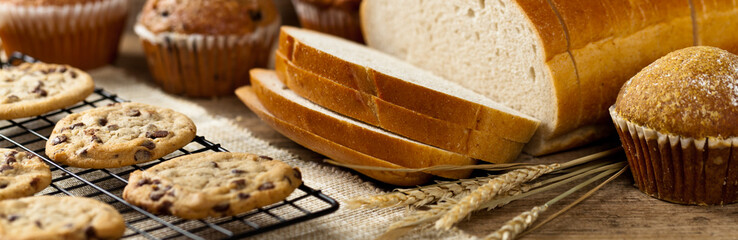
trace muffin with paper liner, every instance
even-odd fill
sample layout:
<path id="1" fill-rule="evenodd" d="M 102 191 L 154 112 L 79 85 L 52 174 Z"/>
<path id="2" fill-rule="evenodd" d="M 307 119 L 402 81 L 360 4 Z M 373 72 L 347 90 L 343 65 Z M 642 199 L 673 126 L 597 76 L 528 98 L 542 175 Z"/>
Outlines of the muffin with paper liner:
<path id="1" fill-rule="evenodd" d="M 145 5 L 134 28 L 142 43 L 150 69 L 155 80 L 166 92 L 194 97 L 206 97 L 232 95 L 235 88 L 249 83 L 249 69 L 266 66 L 273 43 L 276 39 L 280 22 L 278 12 L 272 0 L 148 0 Z"/>
<path id="2" fill-rule="evenodd" d="M 614 105 L 609 110 L 622 142 L 636 183 L 641 191 L 656 198 L 676 203 L 705 205 L 726 204 L 738 201 L 738 93 L 738 56 L 717 48 L 709 47 L 690 47 L 670 53 L 643 69 L 623 86 Z"/>
<path id="3" fill-rule="evenodd" d="M 120 38 L 128 12 L 128 0 L 0 0 L 0 34 L 6 54 L 21 52 L 44 62 L 67 64 L 83 69 L 92 69 L 113 62 L 117 55 Z"/>
<path id="4" fill-rule="evenodd" d="M 299 20 L 302 27 L 326 33 L 348 39 L 360 43 L 364 42 L 360 24 L 359 11 L 361 0 L 292 0 L 296 12 Z"/>

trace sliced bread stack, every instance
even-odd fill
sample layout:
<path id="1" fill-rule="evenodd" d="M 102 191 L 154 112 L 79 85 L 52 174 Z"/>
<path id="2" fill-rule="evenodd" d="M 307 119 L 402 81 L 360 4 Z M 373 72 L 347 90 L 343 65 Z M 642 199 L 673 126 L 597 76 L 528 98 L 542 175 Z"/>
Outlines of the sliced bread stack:
<path id="1" fill-rule="evenodd" d="M 478 159 L 494 163 L 502 163 L 514 160 L 536 131 L 539 121 L 495 102 L 451 82 L 385 54 L 342 39 L 311 31 L 290 27 L 283 27 L 280 34 L 279 47 L 276 54 L 276 72 L 264 70 L 251 70 L 252 86 L 236 92 L 260 116 L 282 133 L 305 146 L 336 160 L 361 165 L 419 168 L 441 165 L 472 165 Z M 366 175 L 392 184 L 413 185 L 402 181 L 395 181 L 385 172 L 381 173 L 363 170 Z M 448 178 L 462 178 L 468 176 L 470 170 L 427 172 L 430 174 Z M 335 146 L 372 160 L 342 159 L 348 157 L 335 154 L 337 148 L 327 145 Z M 306 141 L 306 137 L 298 137 L 298 130 L 323 141 Z M 256 97 L 246 98 L 252 91 Z"/>

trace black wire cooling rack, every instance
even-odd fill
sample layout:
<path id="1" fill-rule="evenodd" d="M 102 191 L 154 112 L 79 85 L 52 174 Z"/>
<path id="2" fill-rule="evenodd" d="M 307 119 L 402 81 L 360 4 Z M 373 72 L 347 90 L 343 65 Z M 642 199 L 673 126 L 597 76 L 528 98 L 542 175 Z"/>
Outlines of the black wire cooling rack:
<path id="1" fill-rule="evenodd" d="M 118 96 L 97 88 L 86 100 L 73 106 L 34 117 L 0 121 L 0 147 L 19 149 L 34 153 L 45 161 L 52 169 L 52 184 L 39 195 L 64 195 L 90 197 L 107 203 L 115 207 L 124 217 L 127 228 L 123 238 L 134 239 L 235 239 L 254 235 L 319 217 L 336 211 L 340 204 L 326 195 L 303 184 L 286 200 L 233 217 L 213 218 L 202 220 L 186 220 L 170 216 L 156 216 L 123 200 L 121 196 L 130 173 L 136 170 L 144 170 L 161 162 L 183 155 L 207 151 L 222 152 L 228 151 L 218 144 L 213 143 L 198 135 L 191 143 L 175 152 L 155 161 L 126 167 L 110 169 L 87 169 L 70 167 L 53 162 L 45 154 L 45 144 L 56 122 L 68 114 L 82 111 L 111 103 L 126 101 Z M 34 60 L 26 56 L 14 54 L 3 67 L 20 61 L 33 62 Z"/>

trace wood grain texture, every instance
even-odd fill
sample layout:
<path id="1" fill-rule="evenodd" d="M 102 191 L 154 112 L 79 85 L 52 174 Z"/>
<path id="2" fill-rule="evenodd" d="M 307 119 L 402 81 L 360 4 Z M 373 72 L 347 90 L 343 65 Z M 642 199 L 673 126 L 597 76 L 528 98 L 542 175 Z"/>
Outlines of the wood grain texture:
<path id="1" fill-rule="evenodd" d="M 738 204 L 722 206 L 688 206 L 669 203 L 652 198 L 642 193 L 636 188 L 629 172 L 628 172 L 602 189 L 584 202 L 532 233 L 522 237 L 522 239 L 735 239 L 738 233 Z M 224 111 L 221 104 L 243 105 L 236 97 L 225 97 L 217 100 L 207 99 L 192 99 L 193 102 L 205 108 L 214 116 L 232 119 L 241 127 L 248 129 L 257 137 L 269 142 L 274 146 L 285 149 L 307 161 L 320 162 L 324 157 L 300 146 L 271 129 L 244 106 L 240 111 Z M 496 230 L 507 221 L 517 215 L 549 200 L 575 184 L 573 183 L 554 192 L 535 195 L 522 201 L 514 202 L 502 208 L 487 212 L 477 212 L 469 219 L 460 223 L 459 228 L 474 236 L 482 237 Z M 153 85 L 138 38 L 129 31 L 124 37 L 120 56 L 114 65 L 126 70 L 128 74 L 147 80 Z M 604 150 L 619 144 L 614 138 L 571 151 L 539 158 L 522 156 L 521 161 L 540 162 L 561 162 Z M 573 201 L 587 190 L 582 190 L 550 207 L 539 219 L 544 219 Z M 389 191 L 393 187 L 376 183 Z M 625 160 L 624 154 L 613 157 Z M 373 181 L 365 177 L 361 177 L 367 181 Z"/>

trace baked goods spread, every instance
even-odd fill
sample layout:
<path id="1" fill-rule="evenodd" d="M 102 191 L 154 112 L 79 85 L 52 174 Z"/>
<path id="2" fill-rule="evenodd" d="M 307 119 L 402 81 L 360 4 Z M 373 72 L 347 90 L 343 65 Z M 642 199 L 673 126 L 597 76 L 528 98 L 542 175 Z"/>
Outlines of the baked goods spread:
<path id="1" fill-rule="evenodd" d="M 140 103 L 116 103 L 108 106 L 100 107 L 69 115 L 57 122 L 46 144 L 46 154 L 54 161 L 71 166 L 87 168 L 113 168 L 127 166 L 146 162 L 160 158 L 188 144 L 195 136 L 196 128 L 193 122 L 186 116 L 170 109 L 162 108 Z"/>
<path id="2" fill-rule="evenodd" d="M 616 103 L 609 109 L 625 149 L 636 182 L 640 190 L 658 199 L 685 204 L 726 204 L 738 201 L 738 176 L 735 151 L 738 138 L 738 128 L 735 123 L 738 119 L 738 56 L 717 48 L 709 47 L 690 47 L 670 53 L 645 68 L 625 84 L 619 94 Z"/>
<path id="3" fill-rule="evenodd" d="M 97 68 L 113 62 L 117 56 L 120 38 L 125 25 L 128 9 L 128 0 L 0 0 L 0 35 L 6 55 L 20 51 L 44 62 L 68 64 L 83 69 Z"/>
<path id="4" fill-rule="evenodd" d="M 424 0 L 396 1 L 392 0 L 370 0 L 362 2 L 361 13 L 364 36 L 368 45 L 437 74 L 503 104 L 541 120 L 541 126 L 524 151 L 534 155 L 541 155 L 573 148 L 613 134 L 606 109 L 614 102 L 620 86 L 643 67 L 671 51 L 712 41 L 701 36 L 693 36 L 690 1 L 645 1 L 533 0 L 468 1 Z M 695 1 L 696 8 L 714 3 Z M 695 22 L 699 33 L 706 22 Z M 725 27 L 729 22 L 713 22 L 715 26 Z M 716 35 L 731 31 L 715 30 Z M 708 13 L 696 10 L 698 16 Z"/>
<path id="5" fill-rule="evenodd" d="M 344 163 L 398 169 L 403 167 L 393 163 L 364 154 L 309 132 L 294 125 L 286 122 L 274 116 L 262 105 L 253 89 L 249 85 L 236 90 L 236 95 L 255 113 L 266 123 L 271 127 L 285 136 L 303 146 L 337 161 Z M 380 171 L 357 169 L 357 171 L 374 179 L 394 185 L 405 186 L 415 186 L 423 184 L 427 182 L 431 179 L 431 175 L 421 172 L 408 172 Z M 260 78 L 259 74 L 252 72 L 254 78 Z"/>
<path id="6" fill-rule="evenodd" d="M 244 153 L 211 152 L 193 154 L 180 157 L 159 164 L 145 171 L 136 171 L 131 174 L 128 184 L 124 190 L 123 196 L 127 201 L 140 206 L 153 213 L 164 214 L 169 214 L 187 219 L 199 219 L 209 217 L 233 216 L 253 209 L 271 204 L 282 200 L 289 196 L 292 191 L 302 184 L 301 174 L 299 170 L 271 157 Z"/>
<path id="7" fill-rule="evenodd" d="M 280 19 L 274 3 L 270 0 L 243 1 L 239 0 L 195 0 L 185 1 L 165 0 L 148 0 L 134 29 L 141 39 L 154 80 L 167 92 L 195 97 L 203 97 L 231 95 L 236 87 L 248 84 L 248 72 L 250 68 L 266 66 L 272 44 L 277 35 Z"/>
<path id="8" fill-rule="evenodd" d="M 359 7 L 362 0 L 292 0 L 296 13 L 300 22 L 301 27 L 337 36 L 361 43 L 364 43 L 359 20 Z"/>
<path id="9" fill-rule="evenodd" d="M 287 88 L 279 81 L 275 72 L 270 70 L 254 69 L 252 73 L 252 87 L 265 108 L 276 117 L 288 123 L 321 137 L 359 152 L 408 168 L 420 168 L 441 165 L 470 165 L 476 163 L 476 159 L 457 153 L 441 149 L 399 136 L 381 129 L 349 118 L 333 112 L 311 102 L 299 96 Z M 455 171 L 447 171 L 429 172 L 433 174 L 449 178 L 464 178 L 470 175 L 471 170 L 459 170 Z M 501 149 L 505 152 L 500 154 L 518 154 L 520 149 Z"/>
<path id="10" fill-rule="evenodd" d="M 11 119 L 27 117 L 38 115 L 57 109 L 69 106 L 83 100 L 94 91 L 94 82 L 88 74 L 78 69 L 65 65 L 37 63 L 24 63 L 18 66 L 0 69 L 0 119 Z"/>
<path id="11" fill-rule="evenodd" d="M 97 239 L 106 240 L 118 239 L 123 236 L 126 227 L 123 217 L 111 206 L 96 200 L 88 198 L 76 197 L 36 196 L 13 200 L 0 201 L 0 239 L 57 239 L 78 240 Z"/>
<path id="12" fill-rule="evenodd" d="M 0 148 L 0 200 L 24 197 L 32 195 L 46 188 L 51 183 L 51 174 L 50 169 L 41 159 L 34 155 L 25 152 L 21 152 L 11 149 Z"/>

